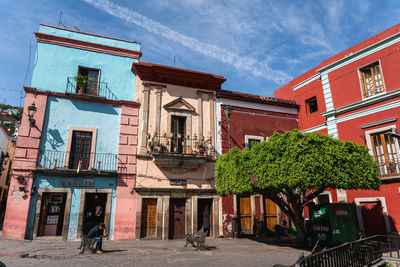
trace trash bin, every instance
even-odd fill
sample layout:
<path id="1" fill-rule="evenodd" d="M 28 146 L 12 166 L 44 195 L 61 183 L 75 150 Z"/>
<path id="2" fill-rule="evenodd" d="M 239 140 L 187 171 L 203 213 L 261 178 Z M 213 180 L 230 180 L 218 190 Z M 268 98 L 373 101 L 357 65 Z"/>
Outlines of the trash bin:
<path id="1" fill-rule="evenodd" d="M 309 230 L 313 243 L 317 242 L 319 239 L 322 246 L 332 247 L 347 242 L 357 240 L 358 236 L 354 212 L 354 208 L 352 204 L 342 203 L 330 203 L 326 204 L 316 205 L 310 209 L 310 213 Z"/>

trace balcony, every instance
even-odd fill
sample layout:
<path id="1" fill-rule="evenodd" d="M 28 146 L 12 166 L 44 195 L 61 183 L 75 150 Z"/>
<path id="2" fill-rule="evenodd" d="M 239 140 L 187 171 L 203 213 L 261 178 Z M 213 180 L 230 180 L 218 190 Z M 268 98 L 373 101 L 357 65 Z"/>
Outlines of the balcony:
<path id="1" fill-rule="evenodd" d="M 106 99 L 113 100 L 119 100 L 115 94 L 108 88 L 108 84 L 106 82 L 102 82 L 87 80 L 79 81 L 74 77 L 68 77 L 67 80 L 66 90 L 66 94 L 74 94 L 86 97 L 94 98 L 93 97 Z"/>
<path id="2" fill-rule="evenodd" d="M 388 179 L 393 178 L 400 177 L 400 163 L 399 159 L 391 159 L 393 160 L 389 160 L 389 162 L 377 162 L 377 163 L 380 173 L 382 179 Z"/>
<path id="3" fill-rule="evenodd" d="M 177 174 L 185 173 L 185 172 L 197 170 L 202 165 L 210 161 L 215 160 L 215 151 L 212 145 L 211 138 L 206 139 L 194 137 L 192 140 L 189 136 L 185 138 L 179 135 L 176 137 L 169 137 L 165 135 L 163 136 L 155 136 L 148 139 L 148 150 L 150 155 L 157 166 L 164 170 Z"/>
<path id="4" fill-rule="evenodd" d="M 116 154 L 98 153 L 87 153 L 83 154 L 67 152 L 55 151 L 39 151 L 39 155 L 37 167 L 42 170 L 63 171 L 67 172 L 72 171 L 76 173 L 95 173 L 99 174 L 110 173 L 115 173 L 117 170 L 117 165 L 118 159 Z"/>

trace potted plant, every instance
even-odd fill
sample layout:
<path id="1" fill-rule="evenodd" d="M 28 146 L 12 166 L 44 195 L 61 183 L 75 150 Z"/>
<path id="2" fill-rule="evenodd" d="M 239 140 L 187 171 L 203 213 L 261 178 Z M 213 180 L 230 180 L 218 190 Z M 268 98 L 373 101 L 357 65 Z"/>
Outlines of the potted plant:
<path id="1" fill-rule="evenodd" d="M 89 77 L 79 74 L 75 77 L 77 90 L 79 94 L 84 94 L 85 92 L 85 88 Z"/>

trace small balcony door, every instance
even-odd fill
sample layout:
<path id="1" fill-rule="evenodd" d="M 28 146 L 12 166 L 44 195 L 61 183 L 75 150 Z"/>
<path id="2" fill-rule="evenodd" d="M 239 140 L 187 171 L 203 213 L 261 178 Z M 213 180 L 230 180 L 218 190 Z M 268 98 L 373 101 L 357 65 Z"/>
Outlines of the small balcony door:
<path id="1" fill-rule="evenodd" d="M 80 75 L 86 79 L 83 81 L 81 81 L 81 85 L 78 85 L 77 91 L 78 90 L 83 88 L 84 94 L 95 95 L 99 95 L 99 82 L 100 70 L 98 69 L 94 69 L 82 67 L 80 66 L 78 70 L 78 75 Z"/>
<path id="2" fill-rule="evenodd" d="M 172 134 L 171 147 L 171 152 L 178 153 L 183 153 L 184 145 L 184 144 L 186 117 L 176 116 L 172 116 L 171 121 L 171 130 Z"/>
<path id="3" fill-rule="evenodd" d="M 81 169 L 85 170 L 89 169 L 90 164 L 91 152 L 92 132 L 77 131 L 73 131 L 71 147 L 69 161 L 69 169 L 77 169 L 80 161 L 80 167 Z"/>

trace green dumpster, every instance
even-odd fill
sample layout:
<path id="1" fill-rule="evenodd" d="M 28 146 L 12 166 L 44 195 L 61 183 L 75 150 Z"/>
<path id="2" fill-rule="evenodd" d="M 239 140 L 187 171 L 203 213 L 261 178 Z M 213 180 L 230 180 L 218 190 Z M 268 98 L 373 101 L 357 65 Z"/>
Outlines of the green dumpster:
<path id="1" fill-rule="evenodd" d="M 323 204 L 312 206 L 310 208 L 310 219 L 308 228 L 312 240 L 314 244 L 319 240 L 321 245 L 329 247 L 335 246 L 347 242 L 353 241 L 357 239 L 358 235 L 354 213 L 354 209 L 352 204 L 340 203 L 331 203 L 327 204 Z"/>

